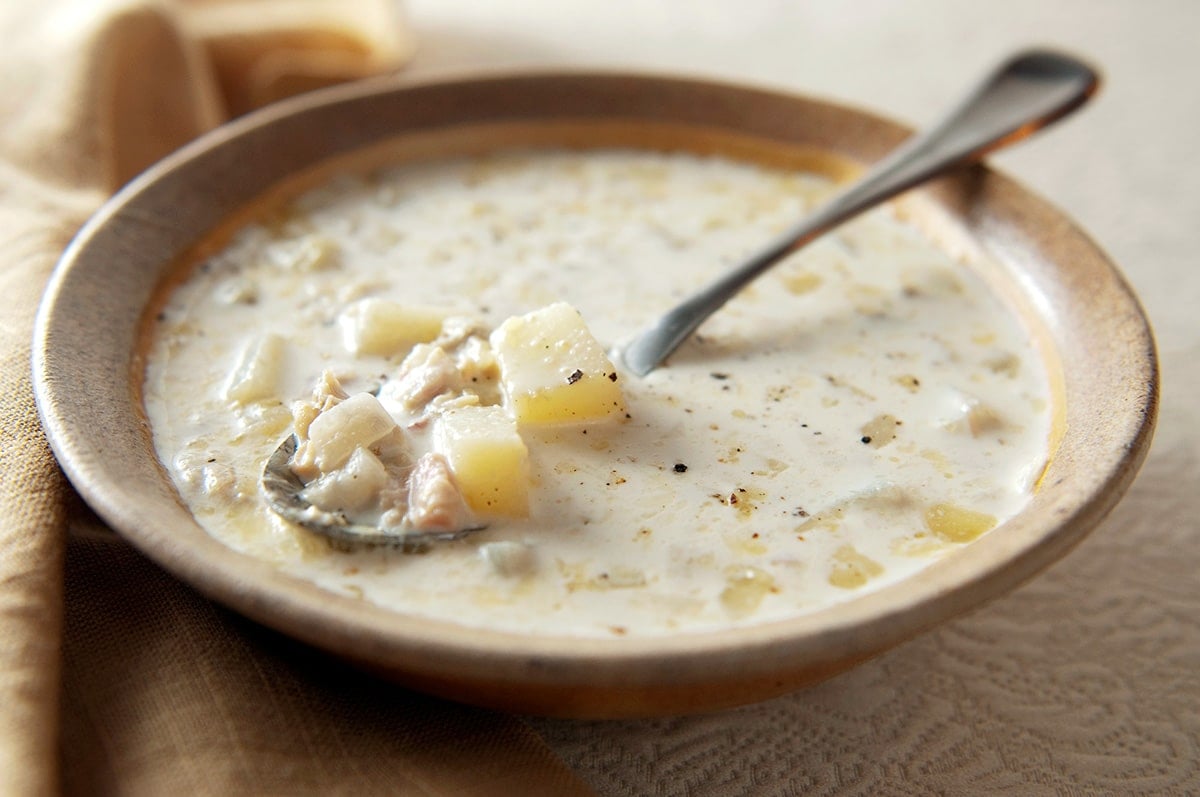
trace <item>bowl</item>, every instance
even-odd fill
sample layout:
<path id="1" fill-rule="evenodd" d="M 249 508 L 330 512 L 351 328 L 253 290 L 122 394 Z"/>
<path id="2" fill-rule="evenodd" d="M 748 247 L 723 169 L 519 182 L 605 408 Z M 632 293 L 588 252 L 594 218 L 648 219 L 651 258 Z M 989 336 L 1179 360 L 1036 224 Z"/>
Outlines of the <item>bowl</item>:
<path id="1" fill-rule="evenodd" d="M 460 701 L 508 710 L 573 717 L 621 717 L 704 711 L 764 699 L 828 677 L 1011 589 L 1066 553 L 1100 522 L 1131 482 L 1149 447 L 1157 409 L 1158 375 L 1152 332 L 1136 298 L 1107 257 L 1062 213 L 1002 175 L 980 165 L 923 187 L 905 199 L 909 213 L 944 246 L 965 259 L 989 262 L 987 277 L 1045 341 L 1060 407 L 1056 447 L 1040 487 L 1026 508 L 1002 526 L 899 583 L 794 619 L 710 633 L 595 639 L 504 633 L 427 620 L 331 593 L 224 546 L 195 523 L 155 455 L 140 398 L 143 324 L 154 297 L 179 261 L 218 229 L 241 220 L 266 198 L 309 184 L 345 164 L 481 151 L 502 144 L 614 144 L 721 152 L 738 157 L 840 165 L 847 172 L 881 157 L 909 134 L 903 127 L 870 114 L 818 100 L 711 81 L 631 74 L 559 73 L 496 76 L 415 84 L 380 82 L 342 87 L 300 98 L 238 120 L 186 146 L 131 182 L 87 223 L 61 258 L 41 306 L 33 349 L 37 405 L 53 449 L 75 488 L 102 518 L 153 561 L 210 598 L 246 616 L 406 686 Z"/>

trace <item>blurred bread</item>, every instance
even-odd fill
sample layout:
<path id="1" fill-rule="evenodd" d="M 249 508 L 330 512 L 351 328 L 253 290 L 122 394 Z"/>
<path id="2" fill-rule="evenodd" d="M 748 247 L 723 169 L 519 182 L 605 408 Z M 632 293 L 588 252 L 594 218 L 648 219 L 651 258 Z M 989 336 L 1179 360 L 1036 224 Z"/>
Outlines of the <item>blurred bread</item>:
<path id="1" fill-rule="evenodd" d="M 229 115 L 236 115 L 285 97 L 324 86 L 392 71 L 403 65 L 411 56 L 415 46 L 399 0 L 182 0 L 179 8 L 186 28 L 208 52 Z"/>

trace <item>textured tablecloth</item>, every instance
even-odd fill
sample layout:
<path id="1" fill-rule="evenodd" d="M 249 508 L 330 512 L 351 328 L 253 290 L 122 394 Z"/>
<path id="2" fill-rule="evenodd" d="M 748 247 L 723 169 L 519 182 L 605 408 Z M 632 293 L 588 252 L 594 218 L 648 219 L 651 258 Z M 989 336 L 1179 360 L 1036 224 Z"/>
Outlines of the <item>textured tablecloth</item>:
<path id="1" fill-rule="evenodd" d="M 718 715 L 633 722 L 535 722 L 535 727 L 601 794 L 1200 794 L 1200 322 L 1200 2 L 1160 0 L 1012 0 L 1006 3 L 768 0 L 655 3 L 609 0 L 555 4 L 513 0 L 484 9 L 469 0 L 411 0 L 409 9 L 424 44 L 412 73 L 551 64 L 632 67 L 747 81 L 830 97 L 921 124 L 1012 48 L 1050 43 L 1087 55 L 1104 69 L 1108 82 L 1093 107 L 1029 144 L 995 158 L 994 163 L 1071 214 L 1123 268 L 1146 305 L 1158 337 L 1165 384 L 1158 434 L 1141 475 L 1117 511 L 1067 558 L 1012 594 L 824 684 L 784 698 Z"/>

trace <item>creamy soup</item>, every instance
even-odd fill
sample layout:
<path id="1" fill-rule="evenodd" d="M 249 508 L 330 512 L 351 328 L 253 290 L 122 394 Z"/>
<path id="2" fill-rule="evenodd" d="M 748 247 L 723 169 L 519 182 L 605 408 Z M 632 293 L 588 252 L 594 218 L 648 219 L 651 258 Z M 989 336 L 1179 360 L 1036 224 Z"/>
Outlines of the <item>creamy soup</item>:
<path id="1" fill-rule="evenodd" d="M 824 177 L 706 156 L 610 149 L 581 151 L 530 150 L 388 168 L 331 180 L 240 229 L 171 291 L 150 329 L 144 397 L 157 451 L 199 523 L 222 542 L 329 590 L 407 613 L 501 630 L 603 637 L 702 631 L 797 617 L 905 578 L 1005 522 L 1026 504 L 1047 461 L 1051 421 L 1051 387 L 1031 334 L 979 278 L 885 206 L 787 258 L 718 312 L 661 368 L 643 379 L 626 373 L 612 356 L 622 411 L 590 423 L 516 424 L 526 452 L 527 509 L 483 518 L 486 529 L 415 554 L 384 547 L 342 548 L 275 515 L 257 486 L 265 461 L 294 428 L 293 408 L 331 377 L 348 396 L 377 395 L 403 426 L 413 421 L 384 400 L 410 350 L 390 351 L 353 338 L 354 322 L 373 301 L 449 319 L 471 319 L 483 341 L 507 319 L 566 302 L 576 309 L 590 334 L 612 353 L 655 317 L 788 226 L 832 190 Z M 511 414 L 503 393 L 458 386 L 461 394 Z"/>

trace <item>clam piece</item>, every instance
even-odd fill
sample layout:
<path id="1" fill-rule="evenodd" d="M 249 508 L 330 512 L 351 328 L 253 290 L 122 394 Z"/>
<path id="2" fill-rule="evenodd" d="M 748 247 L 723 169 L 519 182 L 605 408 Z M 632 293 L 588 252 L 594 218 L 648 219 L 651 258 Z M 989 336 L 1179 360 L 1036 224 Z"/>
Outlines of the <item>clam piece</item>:
<path id="1" fill-rule="evenodd" d="M 342 545 L 379 545 L 397 548 L 405 552 L 419 552 L 426 549 L 433 543 L 457 540 L 485 527 L 474 523 L 466 527 L 447 530 L 418 530 L 403 526 L 391 527 L 353 523 L 343 513 L 324 510 L 314 505 L 304 497 L 305 483 L 292 471 L 291 462 L 296 450 L 297 442 L 295 436 L 290 436 L 282 442 L 268 459 L 260 481 L 260 488 L 271 509 L 282 518 Z"/>

